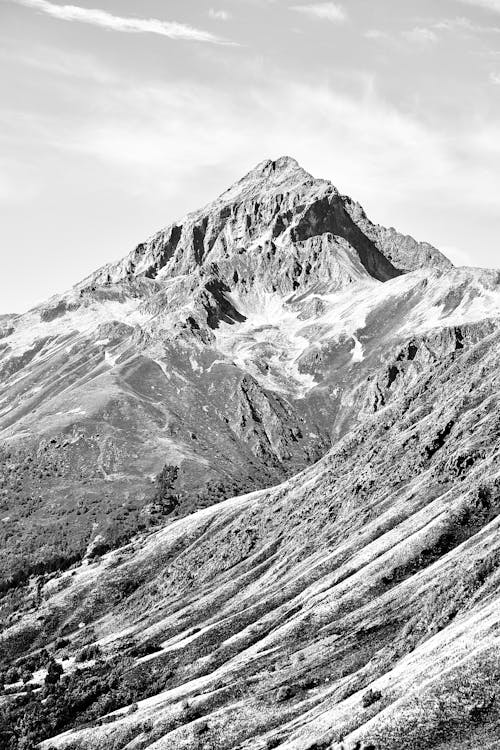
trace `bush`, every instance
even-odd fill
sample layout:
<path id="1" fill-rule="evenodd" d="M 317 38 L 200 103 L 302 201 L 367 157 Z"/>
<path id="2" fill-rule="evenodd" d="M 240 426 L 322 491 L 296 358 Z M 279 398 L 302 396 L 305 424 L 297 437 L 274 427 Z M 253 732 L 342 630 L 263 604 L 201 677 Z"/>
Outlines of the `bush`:
<path id="1" fill-rule="evenodd" d="M 266 744 L 266 750 L 273 750 L 277 747 L 283 742 L 283 738 L 276 737 L 267 739 Z"/>
<path id="2" fill-rule="evenodd" d="M 179 504 L 179 499 L 174 490 L 175 483 L 178 475 L 178 467 L 174 465 L 165 465 L 156 478 L 155 487 L 154 501 L 155 510 L 161 514 L 166 515 L 172 512 Z"/>
<path id="3" fill-rule="evenodd" d="M 294 689 L 289 685 L 284 685 L 277 690 L 276 697 L 276 702 L 283 702 L 293 697 L 294 693 Z"/>
<path id="4" fill-rule="evenodd" d="M 362 700 L 362 704 L 365 709 L 378 701 L 382 698 L 382 694 L 380 691 L 376 690 L 369 689 L 363 696 Z"/>
<path id="5" fill-rule="evenodd" d="M 47 674 L 45 678 L 45 685 L 54 685 L 59 682 L 61 676 L 63 672 L 63 668 L 62 665 L 54 660 L 51 660 L 48 665 L 47 670 Z"/>
<path id="6" fill-rule="evenodd" d="M 318 687 L 320 684 L 320 680 L 315 677 L 309 676 L 302 679 L 298 684 L 299 687 L 304 690 L 309 690 Z"/>
<path id="7" fill-rule="evenodd" d="M 102 656 L 102 652 L 98 644 L 93 644 L 83 648 L 76 656 L 75 659 L 75 663 L 82 663 L 97 659 Z"/>
<path id="8" fill-rule="evenodd" d="M 5 674 L 5 684 L 17 683 L 20 679 L 20 675 L 19 670 L 14 667 L 10 667 Z"/>
<path id="9" fill-rule="evenodd" d="M 142 644 L 138 644 L 131 646 L 127 653 L 130 656 L 138 658 L 162 651 L 161 645 L 155 642 L 150 641 Z"/>

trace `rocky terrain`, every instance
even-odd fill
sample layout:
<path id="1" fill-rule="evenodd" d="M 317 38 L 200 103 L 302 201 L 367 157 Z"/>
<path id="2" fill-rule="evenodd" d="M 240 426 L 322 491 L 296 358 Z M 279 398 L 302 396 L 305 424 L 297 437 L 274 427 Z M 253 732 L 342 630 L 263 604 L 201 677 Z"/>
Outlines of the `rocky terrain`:
<path id="1" fill-rule="evenodd" d="M 211 204 L 152 236 L 119 262 L 104 267 L 66 293 L 23 315 L 0 318 L 0 608 L 4 695 L 0 697 L 0 741 L 9 750 L 43 748 L 157 750 L 176 748 L 327 750 L 497 748 L 500 731 L 499 576 L 498 516 L 500 508 L 498 375 L 500 347 L 500 271 L 455 267 L 434 247 L 371 223 L 361 207 L 327 181 L 312 178 L 290 157 L 263 162 Z"/>

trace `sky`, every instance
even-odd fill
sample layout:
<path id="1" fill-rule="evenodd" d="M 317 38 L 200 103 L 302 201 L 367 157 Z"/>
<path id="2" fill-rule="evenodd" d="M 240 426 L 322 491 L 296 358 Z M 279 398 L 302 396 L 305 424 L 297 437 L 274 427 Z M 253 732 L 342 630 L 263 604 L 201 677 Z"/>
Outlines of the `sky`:
<path id="1" fill-rule="evenodd" d="M 340 2 L 285 0 L 75 0 L 76 5 L 53 0 L 0 0 L 0 313 L 20 312 L 69 287 L 103 264 L 123 256 L 152 233 L 211 200 L 263 159 L 290 155 L 315 176 L 330 179 L 341 191 L 360 202 L 372 220 L 438 246 L 457 264 L 499 267 L 500 207 L 500 0 L 344 0 Z"/>

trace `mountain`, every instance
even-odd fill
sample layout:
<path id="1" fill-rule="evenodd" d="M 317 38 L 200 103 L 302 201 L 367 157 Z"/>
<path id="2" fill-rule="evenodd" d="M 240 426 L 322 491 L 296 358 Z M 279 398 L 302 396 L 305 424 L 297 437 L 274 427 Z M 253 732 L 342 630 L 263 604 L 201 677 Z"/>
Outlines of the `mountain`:
<path id="1" fill-rule="evenodd" d="M 173 748 L 336 750 L 496 747 L 499 725 L 499 549 L 498 402 L 500 271 L 455 267 L 433 246 L 371 223 L 361 207 L 326 180 L 315 179 L 289 157 L 264 161 L 209 205 L 153 235 L 118 263 L 108 264 L 67 292 L 24 314 L 0 320 L 0 494 L 2 658 L 4 666 L 3 741 L 12 750 L 46 738 L 45 748 Z M 18 680 L 24 670 L 27 685 L 49 681 L 49 687 L 23 689 Z"/>

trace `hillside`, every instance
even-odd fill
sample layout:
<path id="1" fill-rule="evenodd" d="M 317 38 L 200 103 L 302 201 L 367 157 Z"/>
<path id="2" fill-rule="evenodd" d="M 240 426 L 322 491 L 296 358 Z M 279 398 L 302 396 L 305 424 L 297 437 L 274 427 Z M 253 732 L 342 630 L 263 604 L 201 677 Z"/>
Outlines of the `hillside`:
<path id="1" fill-rule="evenodd" d="M 14 750 L 46 738 L 45 747 L 166 750 L 171 748 L 335 750 L 498 748 L 499 720 L 498 510 L 500 501 L 498 404 L 500 272 L 455 267 L 434 247 L 371 223 L 360 206 L 325 180 L 313 179 L 291 158 L 263 162 L 211 204 L 150 237 L 119 263 L 105 266 L 69 292 L 3 324 L 0 345 L 1 587 L 1 653 L 5 670 L 13 667 L 2 702 L 5 747 Z M 33 673 L 26 684 L 41 685 L 60 663 L 64 672 L 47 687 L 24 688 L 17 682 L 23 670 Z"/>

